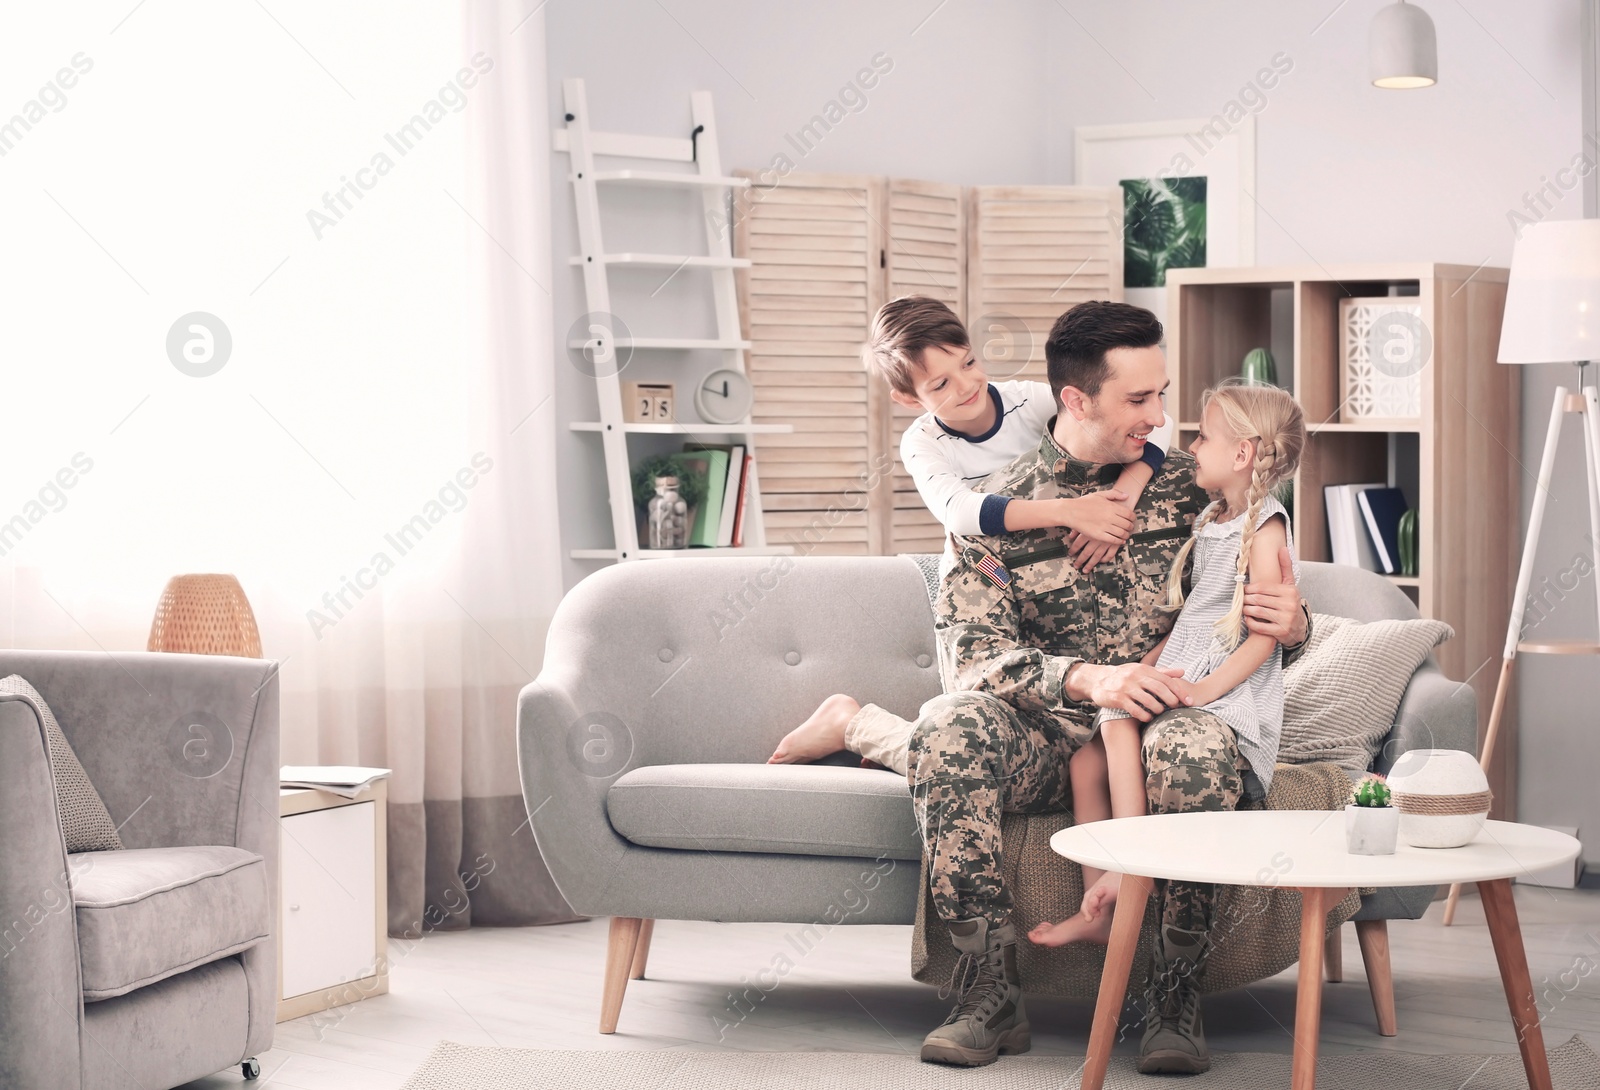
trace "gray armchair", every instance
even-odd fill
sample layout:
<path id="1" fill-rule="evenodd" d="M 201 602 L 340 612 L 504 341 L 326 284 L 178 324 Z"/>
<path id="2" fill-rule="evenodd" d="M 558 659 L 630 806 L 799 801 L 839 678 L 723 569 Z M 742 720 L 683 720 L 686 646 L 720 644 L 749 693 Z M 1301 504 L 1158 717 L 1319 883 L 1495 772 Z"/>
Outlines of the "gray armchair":
<path id="1" fill-rule="evenodd" d="M 48 703 L 119 828 L 125 851 L 66 854 L 42 725 L 28 701 L 0 697 L 0 1000 L 0 1086 L 45 1090 L 163 1090 L 243 1062 L 250 1077 L 254 1057 L 272 1044 L 277 997 L 276 906 L 278 843 L 278 679 L 273 661 L 177 654 L 0 651 L 0 677 L 16 672 L 30 681 Z"/>
<path id="2" fill-rule="evenodd" d="M 833 765 L 769 766 L 764 763 L 784 730 L 802 720 L 829 693 L 844 692 L 909 717 L 940 689 L 928 593 L 918 566 L 904 557 L 738 558 L 667 559 L 613 566 L 591 575 L 565 595 L 550 626 L 543 671 L 519 696 L 518 735 L 522 783 L 533 832 L 559 889 L 576 913 L 612 917 L 600 1032 L 614 1031 L 627 981 L 643 974 L 654 919 L 756 922 L 911 923 L 917 906 L 921 847 L 905 780 L 893 773 Z M 1409 748 L 1476 749 L 1476 701 L 1471 688 L 1446 679 L 1431 656 L 1415 674 L 1375 769 L 1385 771 Z M 1302 591 L 1316 611 L 1364 620 L 1418 616 L 1409 599 L 1383 577 L 1354 568 L 1305 562 Z M 1434 894 L 1433 886 L 1366 896 L 1356 916 L 1382 1032 L 1394 1032 L 1388 973 L 1386 920 L 1420 917 Z"/>

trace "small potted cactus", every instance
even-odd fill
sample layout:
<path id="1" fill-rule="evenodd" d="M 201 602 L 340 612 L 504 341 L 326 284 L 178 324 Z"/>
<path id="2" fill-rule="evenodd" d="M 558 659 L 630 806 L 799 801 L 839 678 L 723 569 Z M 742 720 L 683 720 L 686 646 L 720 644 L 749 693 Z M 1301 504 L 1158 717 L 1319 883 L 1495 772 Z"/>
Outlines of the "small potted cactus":
<path id="1" fill-rule="evenodd" d="M 1352 789 L 1352 802 L 1345 807 L 1346 819 L 1347 849 L 1351 854 L 1370 855 L 1395 854 L 1400 813 L 1391 805 L 1391 792 L 1383 776 L 1371 773 L 1357 783 Z"/>

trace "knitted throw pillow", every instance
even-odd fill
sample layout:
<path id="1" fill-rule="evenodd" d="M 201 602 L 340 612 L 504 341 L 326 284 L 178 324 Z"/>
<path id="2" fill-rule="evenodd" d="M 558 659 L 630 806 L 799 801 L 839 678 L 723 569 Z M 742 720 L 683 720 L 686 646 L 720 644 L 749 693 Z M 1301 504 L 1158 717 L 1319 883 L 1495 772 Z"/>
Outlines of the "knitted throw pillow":
<path id="1" fill-rule="evenodd" d="M 1365 623 L 1321 613 L 1314 615 L 1312 637 L 1308 649 L 1284 670 L 1285 707 L 1278 761 L 1291 764 L 1326 761 L 1358 774 L 1366 772 L 1389 734 L 1410 679 L 1434 647 L 1455 635 L 1447 623 L 1426 619 L 1388 619 Z"/>
<path id="2" fill-rule="evenodd" d="M 903 554 L 915 563 L 925 583 L 931 606 L 936 607 L 940 585 L 939 568 L 942 554 Z"/>
<path id="3" fill-rule="evenodd" d="M 58 811 L 67 852 L 120 850 L 123 846 L 107 809 L 61 729 L 48 705 L 34 687 L 19 675 L 13 674 L 0 680 L 0 693 L 20 696 L 33 704 L 45 728 L 48 745 L 48 755 L 52 770 Z"/>

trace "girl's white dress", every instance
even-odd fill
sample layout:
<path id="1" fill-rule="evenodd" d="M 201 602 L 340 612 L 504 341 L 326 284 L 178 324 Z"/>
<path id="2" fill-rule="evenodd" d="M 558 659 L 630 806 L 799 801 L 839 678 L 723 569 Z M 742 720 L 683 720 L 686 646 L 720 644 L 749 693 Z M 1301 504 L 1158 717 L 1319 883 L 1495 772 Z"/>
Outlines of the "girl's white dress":
<path id="1" fill-rule="evenodd" d="M 1215 671 L 1232 653 L 1221 644 L 1212 626 L 1231 609 L 1244 517 L 1238 517 L 1224 523 L 1211 522 L 1197 530 L 1193 552 L 1192 587 L 1156 665 L 1183 669 L 1186 681 L 1197 682 Z M 1282 729 L 1284 702 L 1282 649 L 1278 646 L 1250 676 L 1228 693 L 1203 707 L 1226 721 L 1236 733 L 1238 746 L 1265 790 L 1270 787 Z M 1300 584 L 1300 571 L 1287 511 L 1279 501 L 1269 495 L 1263 502 L 1257 521 L 1257 529 L 1275 515 L 1283 515 L 1296 584 Z M 1097 717 L 1097 724 L 1107 719 L 1131 717 L 1124 711 L 1103 708 Z"/>

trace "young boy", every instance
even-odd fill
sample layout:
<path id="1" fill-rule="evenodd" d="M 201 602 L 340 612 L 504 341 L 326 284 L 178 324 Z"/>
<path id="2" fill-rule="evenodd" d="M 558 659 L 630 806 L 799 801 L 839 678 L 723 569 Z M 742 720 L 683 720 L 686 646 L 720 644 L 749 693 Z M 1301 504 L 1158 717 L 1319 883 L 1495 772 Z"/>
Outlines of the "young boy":
<path id="1" fill-rule="evenodd" d="M 964 535 L 993 534 L 1059 525 L 1072 528 L 1073 561 L 1081 571 L 1109 559 L 1126 540 L 1140 493 L 1164 459 L 1173 429 L 1171 418 L 1146 436 L 1143 459 L 1126 464 L 1112 489 L 1084 497 L 1046 500 L 1016 499 L 979 490 L 983 480 L 1019 456 L 1038 448 L 1048 424 L 1058 410 L 1048 383 L 1016 380 L 991 384 L 960 320 L 944 303 L 926 296 L 908 296 L 887 303 L 877 312 L 863 356 L 867 370 L 885 380 L 895 403 L 925 411 L 902 435 L 901 458 L 925 503 L 949 533 Z M 768 763 L 803 763 L 847 748 L 902 774 L 910 725 L 874 705 L 863 706 L 848 695 L 834 694 L 780 743 Z M 940 570 L 952 560 L 947 550 Z"/>

